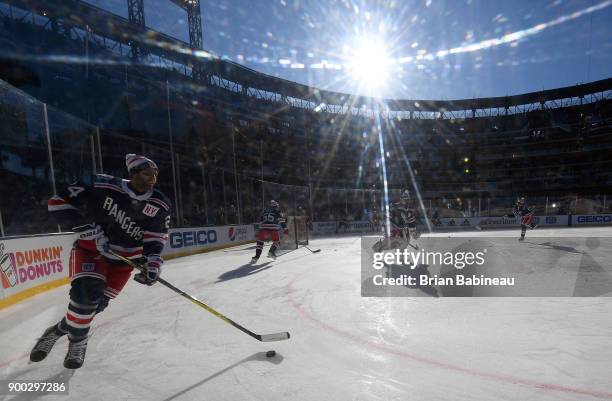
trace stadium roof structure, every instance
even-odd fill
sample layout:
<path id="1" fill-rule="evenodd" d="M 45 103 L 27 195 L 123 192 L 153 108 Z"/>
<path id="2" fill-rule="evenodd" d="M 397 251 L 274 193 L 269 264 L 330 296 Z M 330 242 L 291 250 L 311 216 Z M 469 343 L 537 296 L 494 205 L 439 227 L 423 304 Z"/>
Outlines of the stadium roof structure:
<path id="1" fill-rule="evenodd" d="M 584 102 L 612 98 L 612 78 L 573 86 L 510 96 L 452 100 L 425 100 L 379 99 L 320 89 L 264 74 L 228 60 L 222 59 L 210 52 L 191 47 L 188 43 L 142 26 L 142 21 L 124 18 L 79 0 L 64 0 L 60 2 L 51 0 L 0 0 L 4 4 L 24 10 L 47 20 L 44 28 L 52 22 L 59 23 L 66 29 L 76 29 L 89 35 L 105 38 L 133 49 L 138 48 L 138 52 L 131 51 L 132 57 L 146 57 L 155 56 L 167 61 L 185 66 L 183 73 L 205 85 L 220 87 L 230 91 L 271 101 L 276 101 L 311 110 L 338 113 L 368 114 L 374 110 L 402 118 L 417 118 L 424 119 L 477 117 L 520 113 L 542 108 L 555 108 L 579 104 L 587 97 L 594 97 Z"/>

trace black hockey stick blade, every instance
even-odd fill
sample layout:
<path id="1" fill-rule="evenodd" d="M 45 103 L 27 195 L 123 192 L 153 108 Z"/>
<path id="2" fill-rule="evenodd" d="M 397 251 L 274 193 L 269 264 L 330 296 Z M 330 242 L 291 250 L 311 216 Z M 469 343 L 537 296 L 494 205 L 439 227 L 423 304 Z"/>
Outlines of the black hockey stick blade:
<path id="1" fill-rule="evenodd" d="M 321 251 L 321 249 L 317 249 L 313 250 L 306 246 L 304 247 L 309 250 L 309 251 L 313 253 L 317 253 Z"/>

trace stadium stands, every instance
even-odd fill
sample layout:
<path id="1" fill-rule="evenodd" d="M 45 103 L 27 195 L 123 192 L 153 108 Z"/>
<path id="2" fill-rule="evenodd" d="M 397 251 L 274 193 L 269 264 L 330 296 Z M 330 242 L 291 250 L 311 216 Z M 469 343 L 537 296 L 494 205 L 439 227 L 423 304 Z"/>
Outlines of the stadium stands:
<path id="1" fill-rule="evenodd" d="M 39 222 L 44 213 L 42 200 L 52 192 L 46 137 L 45 115 L 48 120 L 56 184 L 67 183 L 79 175 L 97 172 L 124 175 L 123 156 L 127 151 L 147 153 L 161 166 L 160 187 L 178 206 L 175 216 L 177 226 L 254 222 L 264 199 L 279 199 L 290 212 L 302 212 L 317 220 L 344 218 L 362 219 L 370 209 L 381 207 L 382 191 L 380 138 L 383 138 L 388 185 L 394 197 L 401 188 L 418 189 L 428 211 L 438 210 L 440 217 L 505 213 L 519 192 L 535 203 L 542 213 L 611 211 L 612 157 L 612 79 L 566 88 L 507 97 L 451 101 L 403 100 L 376 100 L 323 91 L 260 74 L 230 62 L 204 60 L 168 51 L 166 47 L 185 45 L 153 32 L 149 37 L 167 45 L 163 49 L 152 47 L 146 60 L 132 61 L 129 46 L 115 35 L 73 24 L 24 7 L 27 1 L 0 1 L 0 42 L 9 61 L 28 71 L 29 79 L 14 82 L 20 91 L 5 83 L 0 84 L 0 181 L 3 188 L 12 188 L 12 196 L 0 198 L 0 206 L 7 234 L 21 234 L 53 229 Z M 10 212 L 24 203 L 33 208 L 27 223 Z M 202 78 L 192 76 L 193 67 L 198 66 L 208 73 Z M 9 81 L 9 67 L 0 70 L 3 81 Z M 88 19 L 96 16 L 95 8 L 88 11 Z"/>

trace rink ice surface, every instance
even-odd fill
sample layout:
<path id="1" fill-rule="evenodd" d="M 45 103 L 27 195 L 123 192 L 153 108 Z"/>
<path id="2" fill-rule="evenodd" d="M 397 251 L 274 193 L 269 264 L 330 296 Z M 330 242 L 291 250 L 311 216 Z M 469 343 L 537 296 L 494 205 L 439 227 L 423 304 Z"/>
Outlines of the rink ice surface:
<path id="1" fill-rule="evenodd" d="M 149 288 L 130 281 L 120 296 L 94 322 L 84 367 L 73 372 L 62 367 L 68 340 L 62 337 L 46 360 L 35 364 L 27 362 L 29 351 L 42 331 L 66 312 L 68 286 L 61 287 L 0 311 L 0 379 L 23 380 L 69 380 L 70 396 L 22 394 L 3 399 L 112 400 L 567 400 L 612 399 L 612 298 L 361 298 L 360 293 L 360 237 L 312 239 L 310 247 L 323 249 L 315 255 L 302 248 L 272 261 L 263 257 L 255 267 L 246 264 L 254 253 L 254 246 L 244 246 L 167 261 L 163 274 L 164 278 L 259 334 L 289 330 L 291 340 L 273 343 L 260 343 L 159 284 Z M 537 230 L 538 236 L 612 236 L 612 229 L 593 228 L 587 229 Z M 518 235 L 518 230 L 507 232 L 480 232 L 475 235 Z M 274 349 L 278 355 L 266 359 L 265 352 Z M 517 243 L 515 253 L 525 244 Z"/>

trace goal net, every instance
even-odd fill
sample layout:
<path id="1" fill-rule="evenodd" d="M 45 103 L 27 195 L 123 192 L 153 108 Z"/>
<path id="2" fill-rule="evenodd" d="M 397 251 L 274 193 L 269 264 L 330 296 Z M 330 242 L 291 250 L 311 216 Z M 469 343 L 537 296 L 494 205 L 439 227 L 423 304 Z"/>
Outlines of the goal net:
<path id="1" fill-rule="evenodd" d="M 281 237 L 281 244 L 279 249 L 283 251 L 288 251 L 297 249 L 300 246 L 304 246 L 308 245 L 309 235 L 307 216 L 287 216 L 287 233 L 283 233 Z"/>

